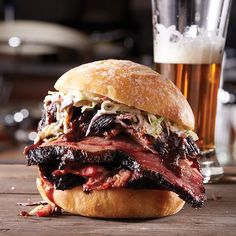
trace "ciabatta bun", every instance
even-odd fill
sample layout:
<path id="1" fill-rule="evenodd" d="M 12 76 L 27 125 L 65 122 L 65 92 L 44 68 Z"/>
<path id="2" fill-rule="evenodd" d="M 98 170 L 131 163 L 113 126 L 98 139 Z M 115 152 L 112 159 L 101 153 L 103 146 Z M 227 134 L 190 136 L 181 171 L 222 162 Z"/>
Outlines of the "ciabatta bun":
<path id="1" fill-rule="evenodd" d="M 162 217 L 175 214 L 181 210 L 185 202 L 181 199 L 174 192 L 158 190 L 138 189 L 132 189 L 124 188 L 93 191 L 88 194 L 83 192 L 81 186 L 64 191 L 60 190 L 54 190 L 53 195 L 53 200 L 55 204 L 59 206 L 67 212 L 74 214 L 91 217 L 102 218 L 151 218 Z M 53 203 L 48 198 L 45 189 L 50 187 L 42 180 L 38 178 L 37 181 L 37 187 L 44 200 L 51 204 Z"/>
<path id="2" fill-rule="evenodd" d="M 187 101 L 182 94 L 168 78 L 164 78 L 159 74 L 148 67 L 126 60 L 117 60 L 111 59 L 109 60 L 97 61 L 79 66 L 67 72 L 59 78 L 55 85 L 56 90 L 66 93 L 73 91 L 80 90 L 108 97 L 113 100 L 139 109 L 156 115 L 162 116 L 174 122 L 178 125 L 190 129 L 194 129 L 194 117 L 191 109 Z"/>

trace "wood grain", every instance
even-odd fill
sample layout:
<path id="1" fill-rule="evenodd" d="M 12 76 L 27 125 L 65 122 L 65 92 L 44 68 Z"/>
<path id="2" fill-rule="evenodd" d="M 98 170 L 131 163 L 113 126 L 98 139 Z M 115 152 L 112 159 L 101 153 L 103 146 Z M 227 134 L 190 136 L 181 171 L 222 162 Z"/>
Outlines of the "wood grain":
<path id="1" fill-rule="evenodd" d="M 25 210 L 29 211 L 30 207 L 17 206 L 17 202 L 24 202 L 37 201 L 42 200 L 37 193 L 34 182 L 37 175 L 37 169 L 33 167 L 26 167 L 22 165 L 0 165 L 0 235 L 52 235 L 99 235 L 191 235 L 235 235 L 236 229 L 236 182 L 227 184 L 212 184 L 206 186 L 207 191 L 208 201 L 202 209 L 195 210 L 186 205 L 180 213 L 174 216 L 157 219 L 141 220 L 103 220 L 69 215 L 65 213 L 60 217 L 39 218 L 35 216 L 31 217 L 25 217 L 19 216 L 20 211 Z M 10 189 L 14 184 L 15 190 Z M 236 174 L 236 168 L 232 171 Z"/>
<path id="2" fill-rule="evenodd" d="M 35 185 L 36 178 L 38 173 L 37 171 L 37 167 L 34 166 L 30 167 L 26 167 L 25 165 L 21 165 L 15 164 L 17 165 L 0 165 L 0 194 L 3 193 L 11 193 L 15 194 L 20 193 L 29 193 L 35 194 L 38 192 Z"/>
<path id="3" fill-rule="evenodd" d="M 14 147 L 10 145 L 11 146 L 7 146 L 7 144 L 3 146 L 6 147 L 3 149 L 2 150 L 0 145 L 0 164 L 24 164 L 26 163 L 26 159 L 23 154 L 24 146 L 20 146 Z"/>

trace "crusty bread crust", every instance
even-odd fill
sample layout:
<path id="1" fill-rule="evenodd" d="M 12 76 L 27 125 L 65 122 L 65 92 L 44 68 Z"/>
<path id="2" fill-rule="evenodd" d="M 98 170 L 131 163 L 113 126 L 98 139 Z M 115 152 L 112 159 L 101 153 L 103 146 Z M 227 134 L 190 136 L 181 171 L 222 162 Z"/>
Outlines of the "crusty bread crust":
<path id="1" fill-rule="evenodd" d="M 183 126 L 192 129 L 194 128 L 194 117 L 191 109 L 187 101 L 181 93 L 170 80 L 164 78 L 159 74 L 148 67 L 126 60 L 117 60 L 111 59 L 109 60 L 97 61 L 80 66 L 70 70 L 59 78 L 55 85 L 55 89 L 62 92 L 67 93 L 71 91 L 81 90 L 105 96 L 113 100 L 139 109 L 147 112 L 165 117 L 171 121 L 173 121 L 180 126 Z"/>
<path id="2" fill-rule="evenodd" d="M 54 190 L 53 197 L 56 204 L 69 213 L 91 217 L 104 218 L 151 218 L 162 217 L 175 214 L 182 209 L 185 202 L 177 196 L 174 192 L 158 190 L 136 189 L 130 189 L 124 188 L 93 191 L 89 194 L 87 194 L 82 191 L 82 187 L 75 187 L 75 188 L 63 191 L 59 190 Z M 44 200 L 51 204 L 53 203 L 47 199 L 44 189 L 47 187 L 47 184 L 42 181 L 44 180 L 37 178 L 37 187 Z"/>

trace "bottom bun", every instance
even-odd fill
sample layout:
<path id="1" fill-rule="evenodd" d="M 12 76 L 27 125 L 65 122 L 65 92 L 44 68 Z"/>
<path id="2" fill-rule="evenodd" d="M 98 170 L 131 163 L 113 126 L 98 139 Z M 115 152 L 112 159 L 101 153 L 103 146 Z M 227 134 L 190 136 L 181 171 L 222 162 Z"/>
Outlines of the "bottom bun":
<path id="1" fill-rule="evenodd" d="M 74 214 L 91 217 L 104 218 L 150 218 L 161 217 L 175 214 L 181 210 L 185 202 L 181 199 L 174 192 L 158 190 L 138 189 L 132 189 L 124 188 L 103 190 L 95 191 L 95 190 L 88 194 L 83 192 L 81 186 L 71 189 L 63 191 L 61 190 L 54 190 L 51 199 L 49 200 L 45 191 L 50 188 L 43 180 L 38 178 L 37 181 L 37 186 L 40 193 L 44 200 L 46 200 L 50 205 L 53 202 L 67 212 Z"/>

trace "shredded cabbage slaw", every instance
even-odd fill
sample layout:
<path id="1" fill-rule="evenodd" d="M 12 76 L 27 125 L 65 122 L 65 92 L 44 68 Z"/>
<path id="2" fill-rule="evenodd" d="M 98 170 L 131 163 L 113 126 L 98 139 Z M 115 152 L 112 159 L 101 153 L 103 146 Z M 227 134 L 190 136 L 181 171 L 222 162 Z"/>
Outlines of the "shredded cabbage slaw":
<path id="1" fill-rule="evenodd" d="M 100 108 L 90 121 L 86 134 L 86 136 L 89 135 L 92 126 L 96 119 L 103 115 L 108 114 L 112 114 L 117 115 L 116 122 L 119 123 L 126 128 L 129 127 L 137 130 L 142 129 L 144 133 L 145 133 L 156 138 L 159 136 L 162 131 L 162 121 L 170 128 L 170 130 L 180 136 L 184 135 L 186 137 L 191 136 L 195 142 L 198 138 L 197 136 L 192 130 L 184 130 L 180 128 L 176 125 L 171 122 L 167 119 L 163 117 L 148 113 L 107 99 L 107 100 L 98 96 L 88 93 L 81 91 L 76 93 L 72 91 L 71 93 L 65 94 L 61 92 L 50 92 L 45 98 L 44 103 L 44 107 L 46 110 L 46 103 L 50 101 L 51 102 L 57 102 L 57 107 L 56 122 L 46 125 L 38 134 L 35 140 L 35 143 L 39 141 L 39 140 L 43 140 L 48 142 L 57 139 L 61 135 L 69 132 L 68 123 L 69 125 L 70 116 L 67 109 L 71 106 L 81 107 L 81 111 L 82 113 L 89 109 L 93 109 L 97 104 L 101 104 Z M 128 125 L 122 120 L 128 117 L 131 122 L 131 125 Z"/>

